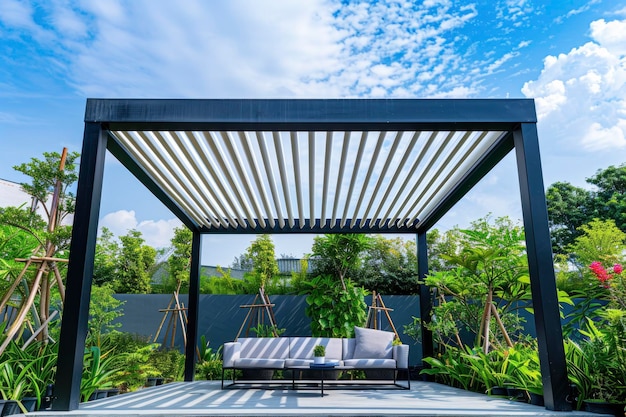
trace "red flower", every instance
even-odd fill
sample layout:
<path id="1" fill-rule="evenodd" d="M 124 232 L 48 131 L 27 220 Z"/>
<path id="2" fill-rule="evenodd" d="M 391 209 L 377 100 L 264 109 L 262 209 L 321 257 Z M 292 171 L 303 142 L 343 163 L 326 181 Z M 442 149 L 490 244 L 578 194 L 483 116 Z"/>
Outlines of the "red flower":
<path id="1" fill-rule="evenodd" d="M 604 283 L 611 278 L 607 271 L 603 267 L 600 262 L 596 261 L 591 263 L 589 267 L 594 274 L 601 283 Z"/>
<path id="2" fill-rule="evenodd" d="M 623 268 L 622 265 L 619 264 L 615 264 L 613 267 L 613 272 L 618 275 L 622 273 L 623 272 Z"/>

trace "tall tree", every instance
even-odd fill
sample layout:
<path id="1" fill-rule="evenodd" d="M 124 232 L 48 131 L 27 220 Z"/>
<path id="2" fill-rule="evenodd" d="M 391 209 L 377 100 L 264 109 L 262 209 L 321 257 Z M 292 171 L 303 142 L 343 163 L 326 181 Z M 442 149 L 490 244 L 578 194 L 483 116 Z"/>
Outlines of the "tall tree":
<path id="1" fill-rule="evenodd" d="M 247 255 L 252 260 L 253 272 L 260 288 L 264 290 L 266 285 L 274 276 L 279 274 L 279 270 L 275 254 L 275 248 L 271 236 L 267 234 L 263 234 L 258 236 L 247 249 Z"/>
<path id="2" fill-rule="evenodd" d="M 377 235 L 372 237 L 370 245 L 364 250 L 362 262 L 354 275 L 353 279 L 356 284 L 364 286 L 368 290 L 384 294 L 416 294 L 419 289 L 417 270 L 417 258 L 415 241 L 398 238 L 389 239 Z"/>
<path id="3" fill-rule="evenodd" d="M 192 246 L 193 233 L 185 225 L 174 229 L 174 235 L 171 240 L 171 244 L 173 249 L 171 254 L 168 259 L 168 265 L 169 287 L 172 292 L 180 287 L 180 292 L 184 293 L 188 292 L 189 286 Z"/>
<path id="4" fill-rule="evenodd" d="M 581 274 L 588 277 L 593 277 L 589 271 L 589 265 L 593 262 L 598 261 L 605 265 L 610 266 L 616 263 L 623 262 L 626 248 L 626 234 L 618 228 L 613 220 L 603 220 L 595 219 L 587 224 L 583 225 L 579 228 L 580 236 L 578 236 L 573 244 L 567 247 L 570 261 L 577 266 Z"/>
<path id="5" fill-rule="evenodd" d="M 372 241 L 370 237 L 364 234 L 328 234 L 315 237 L 312 249 L 313 258 L 315 259 L 315 274 L 331 274 L 340 279 L 343 289 L 346 290 L 346 285 L 345 280 L 349 272 L 356 269 L 360 264 L 362 260 L 361 256 L 366 249 L 370 247 Z"/>
<path id="6" fill-rule="evenodd" d="M 498 218 L 492 224 L 488 216 L 472 223 L 471 230 L 457 230 L 459 249 L 445 256 L 449 263 L 457 269 L 440 271 L 429 275 L 425 282 L 430 286 L 436 288 L 439 304 L 432 312 L 437 319 L 431 322 L 432 329 L 438 336 L 441 343 L 447 343 L 450 339 L 461 346 L 460 329 L 468 329 L 476 335 L 476 341 L 486 353 L 494 339 L 493 328 L 498 328 L 503 339 L 499 341 L 511 346 L 508 325 L 517 331 L 516 322 L 520 319 L 510 313 L 516 301 L 528 295 L 528 285 L 523 282 L 528 275 L 524 241 L 524 232 L 522 227 L 513 224 L 508 217 Z"/>
<path id="7" fill-rule="evenodd" d="M 116 265 L 116 275 L 114 283 L 114 288 L 117 293 L 150 293 L 150 273 L 155 263 L 156 253 L 156 249 L 144 244 L 145 240 L 142 237 L 141 232 L 134 230 L 130 230 L 126 235 L 118 237 L 121 242 L 120 255 L 117 260 Z"/>
<path id="8" fill-rule="evenodd" d="M 550 228 L 554 253 L 565 253 L 567 245 L 571 244 L 579 234 L 578 228 L 589 221 L 593 212 L 592 207 L 592 203 L 593 197 L 591 192 L 582 188 L 574 186 L 566 182 L 558 182 L 551 185 L 546 192 Z"/>
<path id="9" fill-rule="evenodd" d="M 566 182 L 557 182 L 548 187 L 546 194 L 553 246 L 553 252 L 565 255 L 567 246 L 572 244 L 582 233 L 579 227 L 590 222 L 595 218 L 602 220 L 613 220 L 619 229 L 626 232 L 626 163 L 616 167 L 610 166 L 604 170 L 600 170 L 593 176 L 587 179 L 588 183 L 595 186 L 596 190 L 588 190 L 574 186 Z"/>
<path id="10" fill-rule="evenodd" d="M 586 181 L 598 187 L 594 194 L 594 198 L 593 202 L 594 208 L 594 216 L 604 220 L 612 219 L 617 227 L 624 232 L 626 232 L 626 163 L 617 167 L 612 166 L 600 171 Z"/>
<path id="11" fill-rule="evenodd" d="M 66 216 L 74 212 L 75 197 L 70 190 L 78 178 L 76 162 L 80 155 L 76 152 L 67 153 L 65 159 L 62 164 L 62 155 L 56 152 L 43 152 L 44 159 L 31 158 L 30 162 L 14 166 L 15 170 L 31 177 L 31 183 L 21 183 L 22 188 L 35 199 L 34 203 L 31 207 L 31 211 L 35 211 L 37 207 L 42 208 L 46 215 L 48 224 L 53 223 L 58 226 Z M 58 202 L 52 201 L 52 197 L 57 189 Z M 58 210 L 55 211 L 53 205 L 58 203 Z M 56 215 L 55 220 L 50 217 Z"/>
<path id="12" fill-rule="evenodd" d="M 103 227 L 97 240 L 94 263 L 93 278 L 93 284 L 96 286 L 101 286 L 108 283 L 112 283 L 115 279 L 117 264 L 120 251 L 120 247 L 113 234 L 108 228 Z"/>
<path id="13" fill-rule="evenodd" d="M 38 339 L 48 342 L 48 327 L 46 323 L 52 311 L 51 299 L 54 292 L 58 291 L 63 300 L 64 294 L 63 277 L 59 267 L 63 265 L 61 259 L 66 258 L 71 236 L 71 226 L 62 224 L 63 219 L 74 211 L 74 196 L 69 190 L 77 179 L 75 160 L 80 156 L 77 152 L 68 153 L 65 148 L 62 154 L 54 152 L 44 152 L 44 159 L 31 158 L 30 162 L 14 166 L 13 168 L 31 178 L 31 183 L 21 183 L 22 188 L 33 198 L 31 206 L 10 207 L 0 208 L 0 223 L 12 229 L 11 234 L 24 233 L 29 236 L 28 240 L 36 240 L 36 246 L 30 248 L 25 265 L 31 265 L 28 269 L 24 269 L 13 280 L 0 302 L 0 310 L 11 301 L 11 296 L 14 291 L 22 291 L 21 303 L 17 317 L 13 323 L 7 330 L 7 338 L 0 347 L 0 352 L 6 347 L 6 343 L 19 331 L 29 313 L 39 330 Z M 35 303 L 39 304 L 37 309 L 30 309 Z M 39 216 L 39 211 L 43 211 L 45 217 Z"/>

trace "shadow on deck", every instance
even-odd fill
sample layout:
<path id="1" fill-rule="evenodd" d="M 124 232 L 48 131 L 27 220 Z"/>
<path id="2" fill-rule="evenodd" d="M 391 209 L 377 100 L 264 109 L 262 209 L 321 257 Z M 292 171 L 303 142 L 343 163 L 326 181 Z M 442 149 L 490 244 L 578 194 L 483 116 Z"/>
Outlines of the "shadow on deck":
<path id="1" fill-rule="evenodd" d="M 93 417 L 98 416 L 232 416 L 236 415 L 273 416 L 472 416 L 563 416 L 568 417 L 591 416 L 595 414 L 580 412 L 554 412 L 538 406 L 496 398 L 452 388 L 436 383 L 412 381 L 411 390 L 365 387 L 328 387 L 323 398 L 318 388 L 313 386 L 292 390 L 290 384 L 263 389 L 253 388 L 230 388 L 221 390 L 219 380 L 174 383 L 148 388 L 132 393 L 116 396 L 81 404 L 80 409 L 69 412 L 58 412 L 52 411 L 29 413 L 29 416 L 44 416 L 48 417 L 75 416 Z"/>

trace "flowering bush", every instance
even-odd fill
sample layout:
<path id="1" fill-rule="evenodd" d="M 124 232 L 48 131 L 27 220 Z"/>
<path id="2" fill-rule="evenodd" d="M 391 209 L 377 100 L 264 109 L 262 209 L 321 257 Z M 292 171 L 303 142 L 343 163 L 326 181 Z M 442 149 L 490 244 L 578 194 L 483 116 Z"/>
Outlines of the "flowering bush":
<path id="1" fill-rule="evenodd" d="M 613 305 L 612 306 L 616 308 L 626 309 L 626 289 L 625 280 L 623 274 L 623 266 L 620 264 L 614 264 L 610 271 L 605 269 L 600 262 L 596 261 L 591 263 L 589 267 L 599 282 L 601 286 L 609 290 L 610 301 Z"/>

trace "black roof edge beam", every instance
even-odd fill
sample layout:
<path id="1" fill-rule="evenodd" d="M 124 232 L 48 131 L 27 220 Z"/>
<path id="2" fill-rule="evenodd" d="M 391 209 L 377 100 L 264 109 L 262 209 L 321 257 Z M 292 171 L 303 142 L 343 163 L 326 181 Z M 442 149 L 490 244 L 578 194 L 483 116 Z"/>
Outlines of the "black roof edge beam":
<path id="1" fill-rule="evenodd" d="M 208 99 L 204 100 L 182 99 L 88 99 L 84 121 L 107 123 L 110 130 L 287 130 L 295 129 L 306 130 L 343 130 L 353 128 L 363 131 L 384 129 L 419 130 L 510 130 L 519 122 L 536 122 L 533 99 L 303 99 Z"/>

